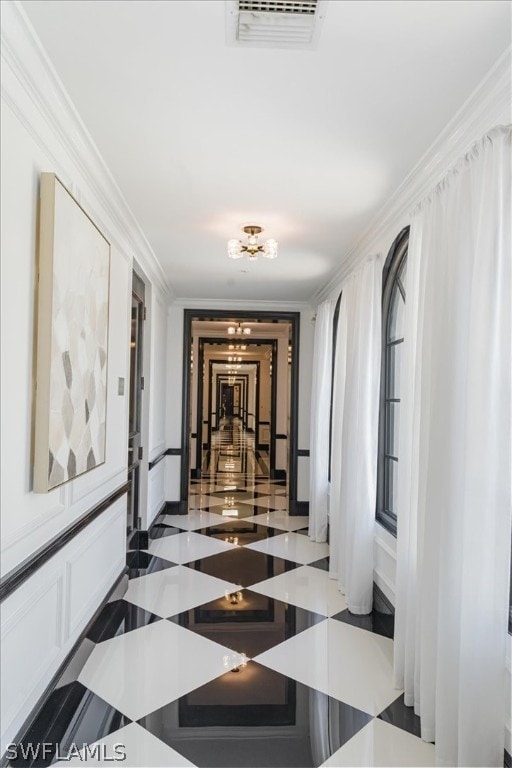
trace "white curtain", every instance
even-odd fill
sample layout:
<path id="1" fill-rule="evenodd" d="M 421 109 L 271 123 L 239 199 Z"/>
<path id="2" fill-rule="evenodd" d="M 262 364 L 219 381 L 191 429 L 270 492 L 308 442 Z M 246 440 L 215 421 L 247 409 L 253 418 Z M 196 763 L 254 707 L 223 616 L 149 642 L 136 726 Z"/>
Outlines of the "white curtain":
<path id="1" fill-rule="evenodd" d="M 330 576 L 337 579 L 350 611 L 356 614 L 368 614 L 372 609 L 373 583 L 373 557 L 377 472 L 378 424 L 381 348 L 382 263 L 380 257 L 369 257 L 343 286 L 337 333 L 333 395 L 333 417 L 330 503 L 329 508 L 330 534 Z"/>
<path id="2" fill-rule="evenodd" d="M 421 716 L 422 738 L 436 743 L 436 765 L 495 766 L 503 765 L 508 605 L 511 528 L 511 315 L 510 168 L 511 129 L 497 127 L 468 152 L 412 216 L 407 275 L 397 513 L 398 521 L 395 651 L 395 684 L 405 690 L 405 700 Z"/>
<path id="3" fill-rule="evenodd" d="M 315 326 L 312 380 L 310 434 L 310 491 L 309 538 L 316 542 L 323 542 L 327 541 L 328 509 L 330 413 L 331 401 L 333 318 L 335 303 L 331 300 L 327 300 L 320 305 L 317 310 Z"/>

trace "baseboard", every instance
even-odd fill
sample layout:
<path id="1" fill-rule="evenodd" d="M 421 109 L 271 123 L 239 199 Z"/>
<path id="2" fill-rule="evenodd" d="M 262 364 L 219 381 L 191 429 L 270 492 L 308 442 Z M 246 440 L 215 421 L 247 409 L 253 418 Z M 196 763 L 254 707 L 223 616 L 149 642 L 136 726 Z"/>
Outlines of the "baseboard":
<path id="1" fill-rule="evenodd" d="M 267 443 L 258 443 L 257 446 L 257 450 L 268 450 L 269 448 L 269 444 Z"/>
<path id="2" fill-rule="evenodd" d="M 287 475 L 287 474 L 286 470 L 280 469 L 273 469 L 270 473 L 271 479 L 278 480 L 282 480 L 286 481 Z"/>
<path id="3" fill-rule="evenodd" d="M 108 603 L 122 598 L 128 589 L 128 568 L 125 567 L 105 596 L 89 621 L 86 625 L 38 700 L 16 735 L 10 743 L 19 743 L 32 726 L 42 709 L 47 699 L 54 691 L 64 674 L 68 672 L 74 658 L 82 644 L 86 639 L 90 630 L 104 608 Z M 0 764 L 2 768 L 9 765 L 9 759 L 6 752 L 0 759 Z M 81 669 L 87 660 L 81 655 Z M 95 646 L 91 645 L 89 653 Z"/>
<path id="4" fill-rule="evenodd" d="M 191 469 L 190 472 L 191 479 L 200 479 L 201 477 L 201 469 Z"/>
<path id="5" fill-rule="evenodd" d="M 146 550 L 149 546 L 149 540 L 151 531 L 157 523 L 159 517 L 163 514 L 188 514 L 188 505 L 186 501 L 165 501 L 155 516 L 148 530 L 138 530 L 134 531 L 127 544 L 127 550 Z"/>
<path id="6" fill-rule="evenodd" d="M 289 514 L 299 516 L 309 516 L 309 501 L 302 501 L 290 500 L 289 505 Z"/>
<path id="7" fill-rule="evenodd" d="M 165 514 L 179 514 L 184 515 L 188 514 L 188 501 L 165 501 Z"/>
<path id="8" fill-rule="evenodd" d="M 395 609 L 393 605 L 386 596 L 379 586 L 374 582 L 373 585 L 373 608 L 379 612 L 382 613 L 394 615 L 395 613 Z"/>

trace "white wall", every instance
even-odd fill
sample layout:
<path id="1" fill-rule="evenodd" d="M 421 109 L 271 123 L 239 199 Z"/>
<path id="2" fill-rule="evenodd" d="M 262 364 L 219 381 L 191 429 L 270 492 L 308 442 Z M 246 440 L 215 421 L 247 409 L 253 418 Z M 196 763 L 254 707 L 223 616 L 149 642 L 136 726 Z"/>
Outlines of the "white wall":
<path id="1" fill-rule="evenodd" d="M 165 444 L 165 408 L 164 383 L 167 288 L 152 252 L 18 5 L 7 1 L 2 4 L 2 198 L 2 302 L 2 390 L 1 441 L 2 573 L 7 573 L 126 482 L 131 274 L 134 257 L 148 276 L 154 311 L 152 388 L 146 397 L 152 449 Z M 107 400 L 106 463 L 48 494 L 32 493 L 32 432 L 35 370 L 34 357 L 37 216 L 39 176 L 42 171 L 56 172 L 111 243 Z M 97 607 L 124 568 L 125 554 L 126 496 L 122 497 L 72 540 L 5 600 L 2 606 L 2 681 L 8 697 L 2 708 L 2 748 L 14 736 Z M 118 378 L 125 378 L 125 396 L 118 395 Z M 156 498 L 161 491 L 151 490 Z"/>
<path id="2" fill-rule="evenodd" d="M 173 449 L 181 449 L 182 394 L 184 313 L 182 307 L 171 305 L 168 311 L 167 320 L 168 335 L 167 340 L 167 376 L 166 399 L 166 437 L 167 447 Z M 182 457 L 178 455 L 173 455 L 165 457 L 165 493 L 167 501 L 178 501 L 180 497 L 180 477 Z M 197 355 L 195 351 L 194 356 L 194 370 L 197 366 Z"/>
<path id="3" fill-rule="evenodd" d="M 144 468 L 166 450 L 166 398 L 167 376 L 167 315 L 168 309 L 165 294 L 152 285 L 151 300 L 148 315 L 150 337 L 149 376 L 145 373 L 145 385 L 144 396 L 149 397 L 148 410 L 148 428 L 147 449 L 145 453 Z M 166 462 L 164 458 L 150 470 L 147 479 L 147 502 L 141 504 L 141 525 L 143 529 L 148 529 L 162 508 L 165 502 L 165 472 Z"/>
<path id="4" fill-rule="evenodd" d="M 301 310 L 300 325 L 299 370 L 299 382 L 298 449 L 309 450 L 310 442 L 310 419 L 313 351 L 314 339 L 313 311 L 308 307 Z M 299 456 L 298 461 L 297 494 L 297 501 L 309 501 L 309 456 Z"/>

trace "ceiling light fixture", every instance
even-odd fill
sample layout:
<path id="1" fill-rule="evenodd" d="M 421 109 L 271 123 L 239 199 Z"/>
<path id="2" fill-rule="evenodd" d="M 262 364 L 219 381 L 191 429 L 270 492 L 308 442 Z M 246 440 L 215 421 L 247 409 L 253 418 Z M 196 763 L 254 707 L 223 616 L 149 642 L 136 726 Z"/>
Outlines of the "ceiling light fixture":
<path id="1" fill-rule="evenodd" d="M 277 257 L 278 253 L 278 242 L 273 239 L 267 239 L 262 245 L 258 244 L 258 236 L 263 231 L 262 227 L 255 225 L 244 226 L 243 229 L 247 236 L 247 243 L 243 244 L 241 240 L 234 239 L 228 240 L 228 256 L 233 259 L 237 259 L 242 257 L 247 253 L 249 260 L 256 260 L 259 254 L 269 259 L 273 259 Z"/>
<path id="2" fill-rule="evenodd" d="M 240 321 L 237 326 L 229 326 L 227 330 L 228 335 L 251 335 L 251 328 L 247 326 L 242 327 Z"/>

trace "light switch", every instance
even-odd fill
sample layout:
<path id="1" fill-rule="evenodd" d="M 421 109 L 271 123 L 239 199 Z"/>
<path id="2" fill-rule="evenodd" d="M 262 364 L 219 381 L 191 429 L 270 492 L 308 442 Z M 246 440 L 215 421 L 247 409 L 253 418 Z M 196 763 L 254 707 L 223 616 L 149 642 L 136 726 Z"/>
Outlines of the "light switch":
<path id="1" fill-rule="evenodd" d="M 123 377 L 119 377 L 118 380 L 118 395 L 124 396 L 125 390 L 125 380 Z"/>

